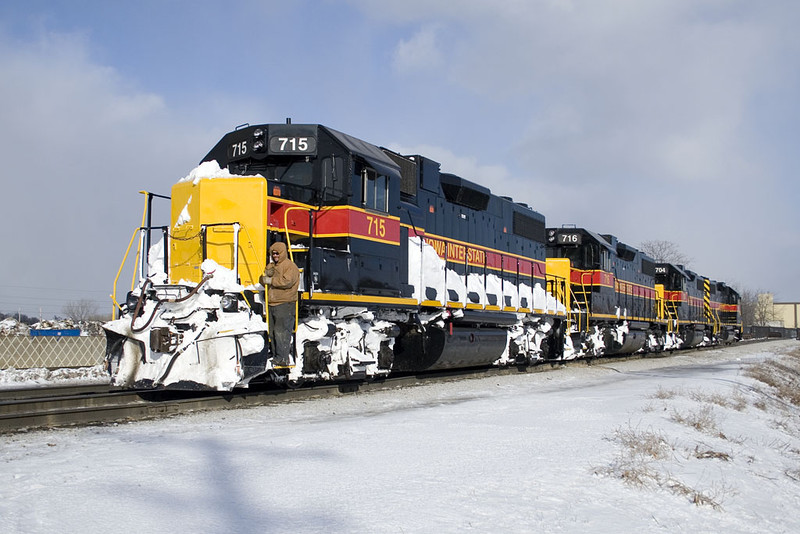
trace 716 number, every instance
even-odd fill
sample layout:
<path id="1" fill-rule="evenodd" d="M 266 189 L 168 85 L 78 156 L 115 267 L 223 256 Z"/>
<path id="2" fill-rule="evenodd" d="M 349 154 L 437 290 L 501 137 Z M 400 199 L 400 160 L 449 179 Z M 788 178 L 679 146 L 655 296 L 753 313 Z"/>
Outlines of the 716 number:
<path id="1" fill-rule="evenodd" d="M 559 234 L 558 238 L 559 244 L 575 244 L 579 243 L 579 234 Z"/>

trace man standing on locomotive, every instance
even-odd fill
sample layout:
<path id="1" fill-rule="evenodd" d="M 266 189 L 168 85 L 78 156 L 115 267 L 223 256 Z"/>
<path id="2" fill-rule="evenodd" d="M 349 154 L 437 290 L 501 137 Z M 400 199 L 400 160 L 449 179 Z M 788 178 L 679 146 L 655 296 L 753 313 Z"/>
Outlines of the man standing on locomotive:
<path id="1" fill-rule="evenodd" d="M 267 289 L 268 317 L 270 333 L 270 340 L 273 357 L 273 365 L 277 367 L 284 367 L 293 365 L 291 354 L 292 339 L 295 325 L 296 305 L 298 298 L 298 292 L 300 275 L 298 267 L 288 257 L 286 244 L 282 242 L 275 242 L 269 248 L 270 259 L 261 278 L 261 282 Z"/>

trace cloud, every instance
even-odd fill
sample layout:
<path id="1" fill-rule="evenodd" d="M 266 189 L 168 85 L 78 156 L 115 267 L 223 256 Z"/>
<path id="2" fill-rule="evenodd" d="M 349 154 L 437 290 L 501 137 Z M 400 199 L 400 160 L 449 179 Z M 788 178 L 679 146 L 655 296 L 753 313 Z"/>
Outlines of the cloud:
<path id="1" fill-rule="evenodd" d="M 395 143 L 387 146 L 392 150 L 401 154 L 410 155 L 421 155 L 441 163 L 441 172 L 457 175 L 485 186 L 489 186 L 506 183 L 510 177 L 508 169 L 501 165 L 489 165 L 481 164 L 476 157 L 458 155 L 446 148 L 429 145 L 421 145 L 405 146 Z M 506 195 L 507 193 L 492 190 L 494 194 Z"/>
<path id="2" fill-rule="evenodd" d="M 418 71 L 434 70 L 441 67 L 443 60 L 443 54 L 437 43 L 437 25 L 428 25 L 423 27 L 408 40 L 402 40 L 396 45 L 393 55 L 393 66 L 397 72 L 406 74 Z"/>
<path id="3" fill-rule="evenodd" d="M 440 48 L 442 75 L 428 85 L 447 84 L 452 94 L 472 93 L 474 100 L 453 99 L 452 105 L 478 102 L 496 122 L 467 132 L 481 137 L 479 157 L 483 162 L 501 161 L 509 173 L 493 189 L 511 189 L 516 197 L 543 212 L 553 224 L 573 223 L 616 234 L 630 244 L 656 238 L 676 241 L 713 277 L 746 273 L 749 283 L 769 275 L 781 288 L 793 287 L 793 277 L 777 265 L 765 268 L 741 243 L 759 243 L 764 250 L 783 251 L 788 238 L 797 237 L 798 215 L 788 200 L 800 194 L 791 166 L 799 163 L 790 146 L 798 131 L 788 123 L 800 119 L 800 111 L 793 94 L 800 90 L 800 79 L 796 59 L 800 46 L 794 29 L 800 17 L 800 5 L 793 3 L 635 1 L 459 2 L 458 8 L 448 8 L 449 2 L 428 0 L 410 4 L 402 24 L 434 23 L 447 30 L 447 48 Z M 785 228 L 789 237 L 766 236 L 759 229 Z M 447 107 L 431 121 L 462 123 L 449 117 Z M 727 237 L 709 238 L 718 229 Z"/>
<path id="4" fill-rule="evenodd" d="M 124 10 L 107 13 L 78 9 L 46 20 L 60 28 L 86 28 L 85 33 L 43 31 L 23 40 L 9 38 L 12 23 L 18 35 L 30 35 L 13 19 L 0 27 L 0 98 L 0 150 L 4 216 L 15 223 L 0 230 L 7 251 L 0 263 L 0 276 L 17 276 L 24 285 L 41 285 L 44 277 L 65 285 L 79 279 L 107 288 L 142 210 L 140 188 L 162 193 L 191 169 L 223 133 L 240 123 L 293 117 L 296 122 L 321 122 L 381 145 L 394 138 L 398 152 L 422 154 L 442 162 L 442 168 L 533 206 L 556 225 L 567 222 L 613 233 L 632 245 L 646 239 L 672 239 L 697 260 L 714 259 L 706 267 L 714 277 L 722 267 L 767 277 L 789 288 L 794 276 L 774 274 L 799 260 L 786 246 L 800 222 L 792 200 L 800 197 L 796 171 L 797 125 L 800 121 L 797 23 L 800 5 L 792 2 L 583 0 L 559 1 L 410 0 L 394 4 L 372 0 L 351 0 L 312 12 L 283 3 L 281 10 L 238 11 L 244 28 L 268 14 L 278 20 L 308 23 L 309 39 L 290 45 L 290 23 L 246 51 L 234 40 L 197 43 L 196 30 L 177 8 L 165 13 L 166 30 L 145 16 L 128 24 Z M 787 255 L 769 262 L 736 243 L 745 242 Z M 704 231 L 717 223 L 729 229 L 734 238 L 706 238 Z M 132 37 L 130 46 L 119 46 L 121 32 Z M 155 46 L 146 31 L 162 36 Z M 146 44 L 164 51 L 155 58 Z M 339 28 L 350 23 L 344 39 Z"/>
<path id="5" fill-rule="evenodd" d="M 140 89 L 113 69 L 91 61 L 85 39 L 79 34 L 42 33 L 33 40 L 19 41 L 0 34 L 0 97 L 6 104 L 0 108 L 0 152 L 4 221 L 0 233 L 5 255 L 0 268 L 0 285 L 29 288 L 23 292 L 3 290 L 2 308 L 21 301 L 51 304 L 45 315 L 60 313 L 63 302 L 89 296 L 101 301 L 104 311 L 115 273 L 133 228 L 138 225 L 142 208 L 141 188 L 169 193 L 169 184 L 198 159 L 191 138 L 197 134 L 182 134 L 161 96 Z M 51 288 L 44 292 L 32 288 Z"/>
<path id="6" fill-rule="evenodd" d="M 157 95 L 138 91 L 124 83 L 113 69 L 94 64 L 88 58 L 84 40 L 78 35 L 48 34 L 40 37 L 35 46 L 28 46 L 24 43 L 12 43 L 7 40 L 0 44 L 0 58 L 5 72 L 9 74 L 0 85 L 0 96 L 6 99 L 13 98 L 17 105 L 5 107 L 1 112 L 4 119 L 19 124 L 38 122 L 52 125 L 55 120 L 63 127 L 76 127 L 88 124 L 127 124 L 141 122 L 148 117 L 164 110 L 164 101 Z"/>
<path id="7" fill-rule="evenodd" d="M 759 147 L 752 147 L 743 136 L 754 116 L 753 102 L 771 87 L 785 83 L 785 61 L 791 61 L 790 50 L 781 51 L 791 37 L 789 20 L 797 16 L 798 8 L 788 9 L 793 15 L 782 21 L 781 9 L 760 9 L 743 4 L 613 0 L 602 2 L 487 2 L 463 1 L 455 9 L 451 2 L 428 0 L 404 5 L 403 25 L 426 24 L 410 40 L 400 42 L 395 51 L 395 65 L 400 73 L 434 65 L 443 70 L 437 80 L 428 81 L 432 90 L 441 81 L 500 106 L 514 106 L 517 131 L 521 125 L 526 135 L 519 137 L 518 156 L 525 166 L 554 177 L 566 173 L 579 180 L 587 171 L 626 177 L 652 175 L 660 179 L 728 181 L 732 171 L 743 167 L 729 164 L 731 153 L 757 160 Z M 379 13 L 386 21 L 400 15 L 390 8 Z M 586 164 L 564 165 L 579 154 Z M 373 2 L 365 2 L 371 15 L 380 16 Z M 447 48 L 436 42 L 446 33 Z"/>

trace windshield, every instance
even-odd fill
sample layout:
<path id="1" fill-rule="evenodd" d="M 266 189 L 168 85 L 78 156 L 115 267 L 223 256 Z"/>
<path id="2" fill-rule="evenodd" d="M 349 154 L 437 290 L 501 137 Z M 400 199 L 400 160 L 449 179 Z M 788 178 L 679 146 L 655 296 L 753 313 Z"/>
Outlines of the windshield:
<path id="1" fill-rule="evenodd" d="M 273 180 L 283 183 L 304 186 L 310 186 L 313 182 L 313 164 L 309 161 L 296 161 L 288 164 L 280 165 L 269 165 L 265 170 L 258 171 L 269 180 Z"/>

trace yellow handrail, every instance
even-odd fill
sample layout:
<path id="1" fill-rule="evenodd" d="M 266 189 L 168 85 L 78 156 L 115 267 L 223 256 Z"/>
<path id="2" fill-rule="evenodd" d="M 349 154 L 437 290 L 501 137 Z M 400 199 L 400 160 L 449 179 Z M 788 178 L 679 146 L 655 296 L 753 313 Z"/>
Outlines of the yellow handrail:
<path id="1" fill-rule="evenodd" d="M 585 312 L 585 322 L 582 318 L 579 322 L 579 331 L 584 331 L 588 332 L 589 326 L 589 304 L 587 296 L 590 292 L 586 290 L 587 285 L 584 280 L 585 276 L 593 276 L 593 273 L 589 272 L 582 272 L 580 276 L 580 291 L 578 292 L 572 291 L 572 286 L 570 283 L 570 289 L 574 302 L 576 302 L 578 308 L 580 311 L 582 305 Z"/>
<path id="2" fill-rule="evenodd" d="M 117 285 L 132 245 L 137 233 L 144 227 L 146 221 L 148 202 L 148 191 L 140 191 L 138 192 L 145 195 L 145 206 L 143 212 L 142 221 L 139 229 L 135 229 L 127 248 L 117 274 L 115 278 L 112 293 L 110 296 L 114 305 L 114 309 L 112 311 L 112 318 L 115 318 L 116 312 L 120 307 L 116 298 Z M 135 284 L 136 268 L 134 271 L 131 286 L 132 291 Z M 137 248 L 137 261 L 139 252 Z"/>
<path id="3" fill-rule="evenodd" d="M 293 254 L 291 244 L 291 239 L 289 234 L 288 221 L 288 212 L 295 210 L 301 210 L 305 211 L 307 209 L 295 206 L 294 206 L 293 207 L 289 207 L 284 210 L 284 232 L 286 237 L 288 254 L 291 261 L 294 262 Z M 299 319 L 299 297 L 295 302 L 295 318 L 294 331 L 297 331 Z M 267 292 L 265 288 L 265 303 L 268 304 L 266 294 Z M 311 228 L 309 228 L 309 238 L 311 235 Z M 268 332 L 269 330 L 269 324 L 267 320 Z"/>
<path id="4" fill-rule="evenodd" d="M 116 290 L 118 282 L 125 264 L 126 259 L 137 233 L 139 233 L 139 229 L 134 230 L 134 231 L 116 276 L 114 282 L 112 294 L 110 296 L 114 305 L 112 312 L 112 318 L 115 318 L 116 310 L 118 310 L 120 306 L 119 305 L 116 298 Z"/>
<path id="5" fill-rule="evenodd" d="M 288 212 L 295 210 L 301 210 L 306 211 L 306 208 L 294 206 L 284 209 L 284 231 L 286 238 L 289 257 L 293 262 L 293 255 L 291 245 L 291 239 L 289 234 L 288 221 Z M 311 230 L 309 227 L 309 237 Z M 299 231 L 295 233 L 300 233 Z"/>
<path id="6" fill-rule="evenodd" d="M 666 314 L 668 317 L 668 333 L 672 333 L 677 325 L 677 320 L 678 314 L 676 304 L 672 301 L 666 301 L 664 309 Z"/>

